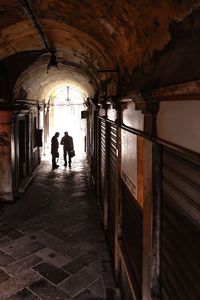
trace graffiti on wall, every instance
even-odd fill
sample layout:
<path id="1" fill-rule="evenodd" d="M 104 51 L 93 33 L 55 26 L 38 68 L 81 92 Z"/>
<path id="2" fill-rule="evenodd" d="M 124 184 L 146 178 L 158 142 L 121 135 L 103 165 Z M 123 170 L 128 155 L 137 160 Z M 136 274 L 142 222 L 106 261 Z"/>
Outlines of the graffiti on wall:
<path id="1" fill-rule="evenodd" d="M 2 150 L 2 147 L 9 147 L 9 137 L 7 132 L 0 132 L 0 157 L 4 157 L 8 155 L 8 151 L 3 150 L 4 148 Z"/>
<path id="2" fill-rule="evenodd" d="M 0 146 L 9 146 L 8 133 L 7 132 L 4 132 L 0 133 Z"/>

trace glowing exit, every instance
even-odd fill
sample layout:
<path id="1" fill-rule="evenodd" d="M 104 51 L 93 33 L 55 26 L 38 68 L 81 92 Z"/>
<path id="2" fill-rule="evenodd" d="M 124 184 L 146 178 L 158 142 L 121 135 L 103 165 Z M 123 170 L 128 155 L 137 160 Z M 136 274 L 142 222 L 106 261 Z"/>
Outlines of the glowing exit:
<path id="1" fill-rule="evenodd" d="M 84 109 L 84 104 L 85 95 L 81 91 L 76 88 L 72 86 L 63 86 L 56 89 L 50 96 L 50 137 L 52 137 L 56 131 L 60 132 L 60 139 L 66 130 L 73 138 L 74 142 L 74 146 L 76 153 L 76 155 L 80 155 L 84 153 L 85 149 L 86 124 L 86 120 L 81 118 L 81 113 Z"/>

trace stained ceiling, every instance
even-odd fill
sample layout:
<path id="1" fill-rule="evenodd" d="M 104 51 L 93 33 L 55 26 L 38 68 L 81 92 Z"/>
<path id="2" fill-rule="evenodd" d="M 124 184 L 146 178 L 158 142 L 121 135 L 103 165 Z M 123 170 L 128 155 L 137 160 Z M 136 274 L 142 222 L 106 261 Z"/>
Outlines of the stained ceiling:
<path id="1" fill-rule="evenodd" d="M 20 62 L 23 66 L 15 79 L 14 95 L 18 98 L 21 87 L 26 91 L 29 99 L 35 99 L 44 98 L 51 85 L 59 85 L 63 82 L 76 84 L 82 88 L 86 94 L 90 95 L 97 89 L 102 81 L 108 79 L 112 74 L 108 72 L 97 72 L 101 70 L 115 70 L 119 67 L 120 75 L 127 83 L 133 76 L 133 71 L 141 66 L 148 71 L 150 61 L 156 51 L 161 51 L 169 42 L 171 38 L 169 27 L 172 22 L 180 22 L 200 6 L 200 0 L 115 0 L 30 0 L 0 0 L 0 60 L 3 61 L 20 53 L 31 54 L 35 52 L 34 59 L 27 64 L 24 64 L 24 59 Z M 47 74 L 46 69 L 52 49 L 56 51 L 59 69 Z"/>

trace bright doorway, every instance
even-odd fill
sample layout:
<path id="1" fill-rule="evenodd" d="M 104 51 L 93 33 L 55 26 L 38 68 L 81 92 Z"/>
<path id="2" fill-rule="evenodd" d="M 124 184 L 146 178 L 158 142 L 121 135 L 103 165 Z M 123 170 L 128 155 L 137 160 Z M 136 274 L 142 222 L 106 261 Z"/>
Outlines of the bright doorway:
<path id="1" fill-rule="evenodd" d="M 63 86 L 54 90 L 50 96 L 49 101 L 50 107 L 49 114 L 50 118 L 49 127 L 49 144 L 51 144 L 51 139 L 55 132 L 60 132 L 59 143 L 66 130 L 69 135 L 73 137 L 74 144 L 74 148 L 76 153 L 76 158 L 83 156 L 85 154 L 86 144 L 86 136 L 87 124 L 86 119 L 81 119 L 81 111 L 85 110 L 84 107 L 84 102 L 86 95 L 82 91 L 77 88 L 73 86 Z M 60 156 L 62 156 L 62 146 L 59 147 Z"/>

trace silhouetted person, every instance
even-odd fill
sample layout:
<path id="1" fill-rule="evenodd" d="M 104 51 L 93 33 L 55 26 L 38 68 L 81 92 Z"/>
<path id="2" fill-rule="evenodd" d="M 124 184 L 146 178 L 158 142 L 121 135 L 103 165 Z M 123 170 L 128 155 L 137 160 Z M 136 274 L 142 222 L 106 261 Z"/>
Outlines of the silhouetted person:
<path id="1" fill-rule="evenodd" d="M 55 169 L 59 167 L 59 165 L 57 165 L 56 160 L 57 157 L 58 159 L 59 155 L 58 149 L 59 147 L 59 141 L 58 143 L 59 132 L 56 132 L 54 136 L 52 137 L 51 142 L 51 146 L 52 162 L 52 169 Z"/>
<path id="2" fill-rule="evenodd" d="M 63 153 L 64 163 L 65 161 L 64 166 L 67 166 L 67 153 L 68 155 L 68 162 L 70 167 L 71 165 L 71 157 L 70 152 L 74 150 L 73 139 L 72 137 L 68 135 L 68 132 L 64 132 L 65 135 L 62 137 L 61 142 L 60 144 L 63 145 Z"/>

